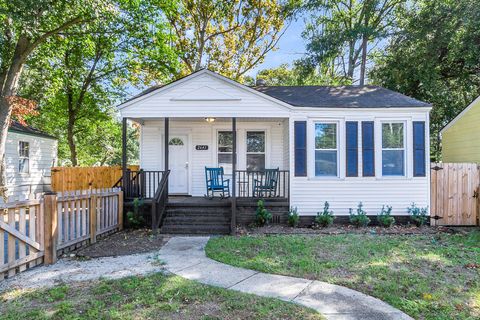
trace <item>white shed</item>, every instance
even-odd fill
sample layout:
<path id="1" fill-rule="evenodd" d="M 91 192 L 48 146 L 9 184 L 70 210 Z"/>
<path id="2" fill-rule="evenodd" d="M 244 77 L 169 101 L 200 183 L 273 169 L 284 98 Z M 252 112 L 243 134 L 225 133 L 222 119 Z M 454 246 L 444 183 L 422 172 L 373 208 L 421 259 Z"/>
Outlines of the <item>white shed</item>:
<path id="1" fill-rule="evenodd" d="M 57 159 L 57 148 L 58 142 L 56 138 L 32 127 L 23 125 L 13 120 L 8 131 L 6 147 L 6 168 L 8 195 L 18 199 L 24 199 L 30 194 L 47 191 L 50 187 L 51 167 L 56 165 Z"/>

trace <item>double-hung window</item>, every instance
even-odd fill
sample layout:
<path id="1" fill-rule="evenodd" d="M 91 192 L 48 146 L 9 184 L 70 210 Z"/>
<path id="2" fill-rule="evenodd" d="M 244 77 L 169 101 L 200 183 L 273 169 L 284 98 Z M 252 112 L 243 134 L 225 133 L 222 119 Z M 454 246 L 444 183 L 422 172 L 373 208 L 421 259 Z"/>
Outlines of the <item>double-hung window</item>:
<path id="1" fill-rule="evenodd" d="M 265 131 L 247 131 L 246 136 L 246 164 L 247 170 L 254 171 L 265 170 Z"/>
<path id="2" fill-rule="evenodd" d="M 382 125 L 382 176 L 405 176 L 405 124 L 402 122 L 384 122 Z"/>
<path id="3" fill-rule="evenodd" d="M 18 152 L 19 158 L 19 162 L 18 169 L 20 173 L 29 173 L 29 142 L 21 141 L 19 141 Z"/>
<path id="4" fill-rule="evenodd" d="M 338 176 L 338 154 L 337 123 L 315 123 L 315 176 Z"/>
<path id="5" fill-rule="evenodd" d="M 233 147 L 233 135 L 231 131 L 218 131 L 217 140 L 217 162 L 219 167 L 224 167 L 224 174 L 232 174 L 232 163 L 233 155 L 232 157 Z"/>

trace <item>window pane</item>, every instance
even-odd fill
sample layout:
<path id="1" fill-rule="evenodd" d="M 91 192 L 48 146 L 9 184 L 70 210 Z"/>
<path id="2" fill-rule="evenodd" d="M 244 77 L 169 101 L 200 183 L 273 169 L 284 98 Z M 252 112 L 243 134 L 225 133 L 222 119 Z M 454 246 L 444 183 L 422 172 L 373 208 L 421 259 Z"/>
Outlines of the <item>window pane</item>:
<path id="1" fill-rule="evenodd" d="M 231 174 L 232 170 L 232 158 L 233 160 L 232 154 L 218 154 L 218 166 L 224 168 L 224 173 L 227 174 Z"/>
<path id="2" fill-rule="evenodd" d="M 247 157 L 247 170 L 256 171 L 265 169 L 265 155 L 263 154 L 248 154 Z"/>
<path id="3" fill-rule="evenodd" d="M 323 151 L 315 150 L 315 176 L 337 176 L 337 151 Z"/>
<path id="4" fill-rule="evenodd" d="M 382 175 L 387 176 L 404 176 L 404 150 L 382 150 Z"/>
<path id="5" fill-rule="evenodd" d="M 19 172 L 22 173 L 28 173 L 29 171 L 29 159 L 27 158 L 23 158 L 19 159 Z"/>
<path id="6" fill-rule="evenodd" d="M 336 124 L 318 123 L 315 126 L 315 149 L 336 149 L 337 144 L 336 141 Z"/>
<path id="7" fill-rule="evenodd" d="M 265 152 L 265 132 L 262 131 L 258 132 L 250 131 L 248 132 L 247 133 L 247 152 Z"/>
<path id="8" fill-rule="evenodd" d="M 19 141 L 19 156 L 24 157 L 29 157 L 29 143 L 24 141 Z"/>
<path id="9" fill-rule="evenodd" d="M 224 147 L 224 149 L 228 149 L 230 151 L 220 151 L 223 152 L 231 152 L 233 144 L 233 136 L 232 132 L 228 131 L 219 131 L 218 134 L 218 145 L 220 150 L 220 147 Z"/>
<path id="10" fill-rule="evenodd" d="M 382 123 L 382 148 L 403 148 L 404 134 L 404 127 L 403 123 Z"/>

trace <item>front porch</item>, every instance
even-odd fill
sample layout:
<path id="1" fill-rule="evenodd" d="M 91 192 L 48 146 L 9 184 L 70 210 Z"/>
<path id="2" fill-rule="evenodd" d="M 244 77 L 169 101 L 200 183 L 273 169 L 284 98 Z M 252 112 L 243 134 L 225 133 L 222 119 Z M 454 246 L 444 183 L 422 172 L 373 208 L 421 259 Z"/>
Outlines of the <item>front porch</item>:
<path id="1" fill-rule="evenodd" d="M 127 168 L 128 160 L 126 156 L 126 135 L 123 140 L 123 176 L 116 186 L 122 187 L 127 207 L 137 197 L 151 208 L 151 225 L 153 229 L 161 228 L 161 231 L 171 233 L 227 233 L 232 231 L 237 224 L 249 224 L 253 221 L 258 200 L 263 199 L 274 214 L 274 221 L 285 222 L 289 206 L 290 180 L 288 138 L 288 119 L 217 118 L 215 123 L 208 122 L 203 118 L 160 119 L 131 120 L 141 124 L 140 157 L 140 170 L 132 171 Z M 212 196 L 211 190 L 207 190 L 207 182 L 210 178 L 207 173 L 207 168 L 223 168 L 224 172 L 223 180 L 228 182 L 226 192 L 217 193 Z M 125 135 L 128 120 L 124 117 L 123 122 Z"/>

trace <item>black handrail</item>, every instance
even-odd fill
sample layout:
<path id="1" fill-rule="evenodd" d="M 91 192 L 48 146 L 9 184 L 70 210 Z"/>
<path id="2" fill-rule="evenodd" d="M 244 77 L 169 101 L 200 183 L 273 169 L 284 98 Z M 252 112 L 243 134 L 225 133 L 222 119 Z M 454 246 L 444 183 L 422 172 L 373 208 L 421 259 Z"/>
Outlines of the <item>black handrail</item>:
<path id="1" fill-rule="evenodd" d="M 127 170 L 126 175 L 126 184 L 125 186 L 122 179 L 117 182 L 116 186 L 121 186 L 124 192 L 126 198 L 132 198 L 153 199 L 158 186 L 161 179 L 163 175 L 164 171 L 153 171 L 140 169 L 142 170 L 136 171 Z"/>
<path id="2" fill-rule="evenodd" d="M 156 231 L 162 224 L 164 219 L 166 206 L 168 199 L 168 178 L 171 170 L 167 170 L 167 171 L 163 173 L 161 181 L 159 183 L 152 202 L 151 212 L 152 216 L 152 230 Z"/>

